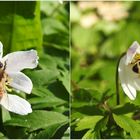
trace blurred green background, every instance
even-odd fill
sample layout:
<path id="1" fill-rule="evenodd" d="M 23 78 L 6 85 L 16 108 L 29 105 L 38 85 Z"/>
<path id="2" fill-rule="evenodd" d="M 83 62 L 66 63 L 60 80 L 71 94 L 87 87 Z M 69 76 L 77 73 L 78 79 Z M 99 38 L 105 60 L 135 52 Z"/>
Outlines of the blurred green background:
<path id="1" fill-rule="evenodd" d="M 17 93 L 13 91 L 12 93 L 27 99 L 31 103 L 33 111 L 31 114 L 24 116 L 17 115 L 9 112 L 2 108 L 0 115 L 0 138 L 27 139 L 38 139 L 65 138 L 65 139 L 69 138 L 69 96 L 70 92 L 69 77 L 69 25 L 69 3 L 65 1 L 62 5 L 57 1 L 52 2 L 46 1 L 38 2 L 40 1 L 0 1 L 0 39 L 4 46 L 4 55 L 13 51 L 26 50 L 34 49 L 38 51 L 39 59 L 39 64 L 37 68 L 33 70 L 24 70 L 24 73 L 30 77 L 33 83 L 33 89 L 31 95 L 26 95 L 23 93 Z"/>
<path id="2" fill-rule="evenodd" d="M 15 1 L 11 2 L 5 1 L 0 1 L 0 39 L 4 45 L 4 55 L 14 51 L 36 49 L 39 55 L 39 64 L 37 68 L 33 70 L 24 70 L 25 75 L 26 74 L 32 79 L 34 87 L 31 95 L 27 95 L 23 93 L 17 93 L 13 91 L 12 93 L 28 100 L 31 104 L 34 112 L 26 116 L 22 116 L 11 113 L 2 108 L 0 112 L 0 138 L 24 138 L 28 139 L 32 138 L 37 139 L 70 139 L 70 128 L 71 130 L 71 138 L 97 139 L 102 138 L 108 139 L 109 138 L 140 138 L 140 99 L 139 101 L 140 94 L 137 95 L 137 99 L 134 101 L 129 100 L 120 87 L 120 105 L 116 105 L 116 95 L 115 78 L 117 62 L 120 56 L 135 40 L 140 42 L 139 32 L 140 33 L 139 25 L 140 21 L 139 11 L 140 13 L 140 2 L 132 2 L 134 1 L 124 2 L 120 1 L 116 2 L 105 2 L 101 1 L 97 2 L 86 2 L 82 1 L 72 2 L 64 2 L 61 4 L 57 1 L 44 1 L 38 2 L 34 1 L 20 2 Z"/>
<path id="3" fill-rule="evenodd" d="M 98 1 L 92 2 L 79 1 L 75 2 L 71 2 L 70 8 L 71 34 L 71 45 L 72 43 L 71 51 L 72 61 L 71 68 L 72 76 L 71 74 L 72 90 L 73 95 L 72 98 L 72 105 L 71 126 L 71 130 L 72 138 L 130 138 L 140 138 L 140 124 L 139 117 L 137 121 L 134 121 L 136 114 L 139 115 L 139 110 L 140 102 L 139 98 L 140 96 L 138 93 L 136 101 L 132 101 L 126 96 L 122 90 L 120 90 L 120 104 L 118 107 L 116 104 L 116 92 L 115 81 L 116 69 L 118 60 L 122 53 L 127 51 L 128 47 L 136 40 L 136 41 L 140 42 L 140 14 L 139 16 L 140 8 L 140 2 L 132 2 L 134 1 L 124 2 L 123 1 L 111 2 Z"/>

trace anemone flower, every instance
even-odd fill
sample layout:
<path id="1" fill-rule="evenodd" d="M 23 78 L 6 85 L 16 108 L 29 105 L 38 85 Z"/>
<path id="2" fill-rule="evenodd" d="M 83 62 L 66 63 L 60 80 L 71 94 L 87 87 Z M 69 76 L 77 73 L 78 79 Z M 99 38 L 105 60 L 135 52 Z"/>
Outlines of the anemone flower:
<path id="1" fill-rule="evenodd" d="M 3 46 L 1 42 L 0 43 L 0 104 L 9 111 L 13 112 L 17 114 L 23 115 L 27 115 L 27 114 L 32 112 L 31 106 L 29 102 L 28 102 L 24 99 L 16 95 L 9 94 L 7 93 L 11 88 L 15 89 L 13 90 L 22 91 L 28 94 L 30 94 L 32 90 L 33 85 L 32 82 L 29 77 L 28 77 L 23 73 L 20 71 L 26 68 L 32 69 L 36 67 L 38 63 L 38 58 L 37 53 L 35 50 L 25 51 L 19 51 L 7 54 L 6 56 L 2 57 L 3 53 Z"/>
<path id="2" fill-rule="evenodd" d="M 136 97 L 137 90 L 140 90 L 140 45 L 135 41 L 130 47 L 125 55 L 120 59 L 118 71 L 119 71 L 119 76 L 122 88 L 126 95 L 132 100 L 134 100 Z"/>

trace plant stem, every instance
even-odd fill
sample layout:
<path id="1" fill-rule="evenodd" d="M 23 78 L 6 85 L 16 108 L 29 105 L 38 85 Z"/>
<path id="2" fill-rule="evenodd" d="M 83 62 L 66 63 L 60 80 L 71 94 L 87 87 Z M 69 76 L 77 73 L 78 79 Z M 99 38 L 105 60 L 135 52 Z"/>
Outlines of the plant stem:
<path id="1" fill-rule="evenodd" d="M 119 105 L 120 104 L 120 100 L 119 87 L 119 74 L 118 70 L 119 66 L 119 63 L 121 59 L 126 53 L 123 53 L 119 58 L 118 63 L 117 61 L 116 74 L 116 104 Z"/>
<path id="2" fill-rule="evenodd" d="M 2 117 L 2 107 L 0 107 L 0 133 L 1 131 L 4 135 L 6 133 L 4 129 Z"/>

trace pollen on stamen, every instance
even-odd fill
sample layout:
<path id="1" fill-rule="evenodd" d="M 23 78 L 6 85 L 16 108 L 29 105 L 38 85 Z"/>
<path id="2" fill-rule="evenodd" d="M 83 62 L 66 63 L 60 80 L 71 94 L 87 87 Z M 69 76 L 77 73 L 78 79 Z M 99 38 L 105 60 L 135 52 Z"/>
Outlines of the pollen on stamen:
<path id="1" fill-rule="evenodd" d="M 134 58 L 135 60 L 139 60 L 140 58 L 140 54 L 136 53 L 138 54 L 135 54 Z"/>
<path id="2" fill-rule="evenodd" d="M 135 64 L 139 59 L 140 61 L 140 54 L 137 53 L 137 55 L 136 53 L 133 59 L 130 64 Z"/>

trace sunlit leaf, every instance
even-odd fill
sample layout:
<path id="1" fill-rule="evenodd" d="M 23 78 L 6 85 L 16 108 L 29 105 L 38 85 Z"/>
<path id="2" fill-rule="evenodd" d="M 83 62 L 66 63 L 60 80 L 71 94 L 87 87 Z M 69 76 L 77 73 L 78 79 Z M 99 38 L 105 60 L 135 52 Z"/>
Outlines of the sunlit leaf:
<path id="1" fill-rule="evenodd" d="M 132 138 L 139 138 L 140 136 L 140 124 L 137 122 L 126 116 L 122 115 L 117 115 L 113 114 L 114 119 L 118 126 L 119 126 L 125 130 L 127 132 L 129 132 Z"/>
<path id="2" fill-rule="evenodd" d="M 4 123 L 6 124 L 4 125 L 17 126 L 27 127 L 30 132 L 40 129 L 46 128 L 56 124 L 60 124 L 68 121 L 67 117 L 59 113 L 50 111 L 43 111 L 39 110 L 41 111 L 35 111 L 27 116 L 16 116 L 14 117 L 10 120 Z"/>
<path id="3" fill-rule="evenodd" d="M 103 118 L 103 116 L 87 116 L 82 119 L 77 123 L 77 127 L 75 129 L 76 131 L 80 131 L 80 130 L 94 128 L 96 124 L 99 120 Z M 91 122 L 92 122 L 92 123 L 91 124 Z"/>
<path id="4" fill-rule="evenodd" d="M 40 6 L 39 2 L 27 1 L 26 2 L 22 1 L 11 1 L 7 2 L 1 1 L 0 4 L 0 39 L 3 43 L 5 47 L 4 52 L 6 52 L 18 50 L 23 50 L 27 49 L 34 48 L 38 49 L 39 51 L 41 50 L 42 42 L 40 15 Z"/>

